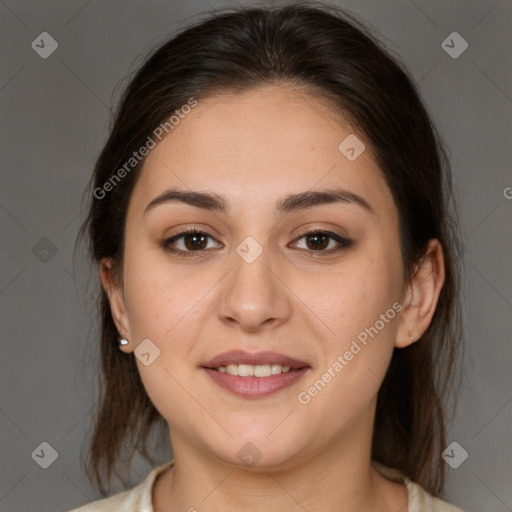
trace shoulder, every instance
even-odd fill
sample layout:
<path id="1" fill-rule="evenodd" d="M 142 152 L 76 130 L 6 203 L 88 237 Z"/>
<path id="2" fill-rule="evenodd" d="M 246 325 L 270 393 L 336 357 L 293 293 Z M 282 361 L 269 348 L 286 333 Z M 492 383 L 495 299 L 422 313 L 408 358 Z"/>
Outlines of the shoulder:
<path id="1" fill-rule="evenodd" d="M 112 512 L 117 511 L 121 512 L 136 511 L 142 510 L 141 505 L 139 485 L 130 490 L 121 492 L 107 498 L 94 501 L 74 509 L 68 512 L 98 512 L 99 509 L 103 512 Z"/>
<path id="2" fill-rule="evenodd" d="M 170 461 L 152 470 L 141 483 L 131 489 L 116 494 L 106 498 L 94 501 L 69 511 L 70 512 L 98 512 L 98 510 L 105 512 L 153 512 L 152 501 L 152 492 L 157 476 L 175 463 Z"/>
<path id="3" fill-rule="evenodd" d="M 420 485 L 415 482 L 409 482 L 408 488 L 409 490 L 409 512 L 465 512 L 460 508 L 459 508 L 452 504 L 435 497 L 430 494 Z"/>
<path id="4" fill-rule="evenodd" d="M 375 461 L 371 461 L 375 468 L 384 476 L 390 479 L 404 484 L 407 488 L 408 500 L 408 505 L 407 512 L 466 512 L 461 509 L 428 493 L 421 485 L 411 480 L 402 472 L 394 468 L 390 468 Z"/>
<path id="5" fill-rule="evenodd" d="M 463 510 L 447 502 L 433 496 L 426 491 L 422 486 L 415 482 L 410 481 L 408 485 L 407 485 L 409 493 L 409 508 L 408 512 L 464 512 Z"/>

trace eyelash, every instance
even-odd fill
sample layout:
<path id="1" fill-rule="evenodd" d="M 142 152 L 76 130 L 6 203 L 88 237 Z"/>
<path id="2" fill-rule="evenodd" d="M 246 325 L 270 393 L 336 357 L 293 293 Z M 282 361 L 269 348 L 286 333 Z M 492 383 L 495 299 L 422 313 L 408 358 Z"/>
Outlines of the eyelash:
<path id="1" fill-rule="evenodd" d="M 317 251 L 305 249 L 312 253 L 323 253 L 327 255 L 340 252 L 345 249 L 349 248 L 353 244 L 352 240 L 343 237 L 335 233 L 318 229 L 310 229 L 300 234 L 296 241 L 297 241 L 309 235 L 317 235 L 319 234 L 326 235 L 331 239 L 338 242 L 339 246 L 334 249 L 326 250 L 320 250 Z M 174 249 L 170 247 L 170 244 L 178 240 L 188 234 L 205 235 L 213 239 L 215 238 L 205 232 L 192 228 L 183 231 L 172 237 L 161 242 L 162 247 L 166 251 L 180 256 L 189 257 L 195 257 L 196 253 L 205 252 L 208 250 L 184 251 L 180 249 Z M 318 255 L 312 256 L 315 257 Z"/>

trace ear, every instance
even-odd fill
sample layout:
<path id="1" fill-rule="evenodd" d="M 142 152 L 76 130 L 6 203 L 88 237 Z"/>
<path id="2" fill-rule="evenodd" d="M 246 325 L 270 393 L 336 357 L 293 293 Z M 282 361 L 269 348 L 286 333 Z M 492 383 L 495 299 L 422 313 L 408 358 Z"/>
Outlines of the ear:
<path id="1" fill-rule="evenodd" d="M 111 258 L 103 258 L 100 263 L 99 271 L 101 284 L 107 295 L 110 305 L 111 313 L 115 324 L 118 331 L 122 337 L 128 340 L 129 344 L 118 346 L 122 351 L 128 353 L 132 352 L 134 349 L 131 337 L 129 318 L 125 304 L 124 295 L 121 277 L 116 274 L 113 263 Z"/>
<path id="2" fill-rule="evenodd" d="M 426 252 L 416 267 L 408 287 L 404 301 L 404 310 L 400 318 L 395 343 L 395 347 L 402 348 L 408 346 L 421 337 L 429 326 L 435 312 L 441 290 L 444 283 L 445 275 L 444 257 L 441 243 L 436 239 L 431 239 L 428 244 Z"/>

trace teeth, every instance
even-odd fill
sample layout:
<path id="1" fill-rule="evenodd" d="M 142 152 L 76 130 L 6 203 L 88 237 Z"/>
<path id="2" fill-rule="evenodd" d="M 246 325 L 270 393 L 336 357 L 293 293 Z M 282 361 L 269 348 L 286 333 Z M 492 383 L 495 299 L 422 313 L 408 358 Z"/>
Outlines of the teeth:
<path id="1" fill-rule="evenodd" d="M 290 367 L 277 364 L 250 365 L 244 364 L 229 364 L 229 365 L 216 368 L 219 372 L 224 372 L 233 375 L 241 376 L 245 377 L 249 376 L 262 377 L 268 377 L 272 375 L 276 375 L 282 373 L 290 372 Z"/>
<path id="2" fill-rule="evenodd" d="M 232 364 L 228 364 L 226 368 L 226 372 L 232 375 L 238 375 L 239 373 L 239 365 Z"/>
<path id="3" fill-rule="evenodd" d="M 254 366 L 254 376 L 259 377 L 267 377 L 271 375 L 271 367 L 268 363 L 264 365 L 258 365 Z"/>
<path id="4" fill-rule="evenodd" d="M 281 366 L 277 364 L 272 364 L 271 366 L 270 364 L 271 374 L 273 375 L 281 373 Z"/>
<path id="5" fill-rule="evenodd" d="M 251 365 L 242 364 L 238 364 L 238 375 L 244 377 L 249 376 L 253 376 L 254 374 L 255 367 Z"/>

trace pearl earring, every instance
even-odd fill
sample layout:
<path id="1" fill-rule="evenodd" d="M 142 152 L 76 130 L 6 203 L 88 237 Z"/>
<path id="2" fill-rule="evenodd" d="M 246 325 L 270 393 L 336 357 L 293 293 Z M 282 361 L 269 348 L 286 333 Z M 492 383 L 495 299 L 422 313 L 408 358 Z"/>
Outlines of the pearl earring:
<path id="1" fill-rule="evenodd" d="M 128 340 L 127 340 L 123 337 L 122 336 L 119 340 L 119 344 L 122 346 L 124 346 L 128 344 L 129 343 Z"/>

